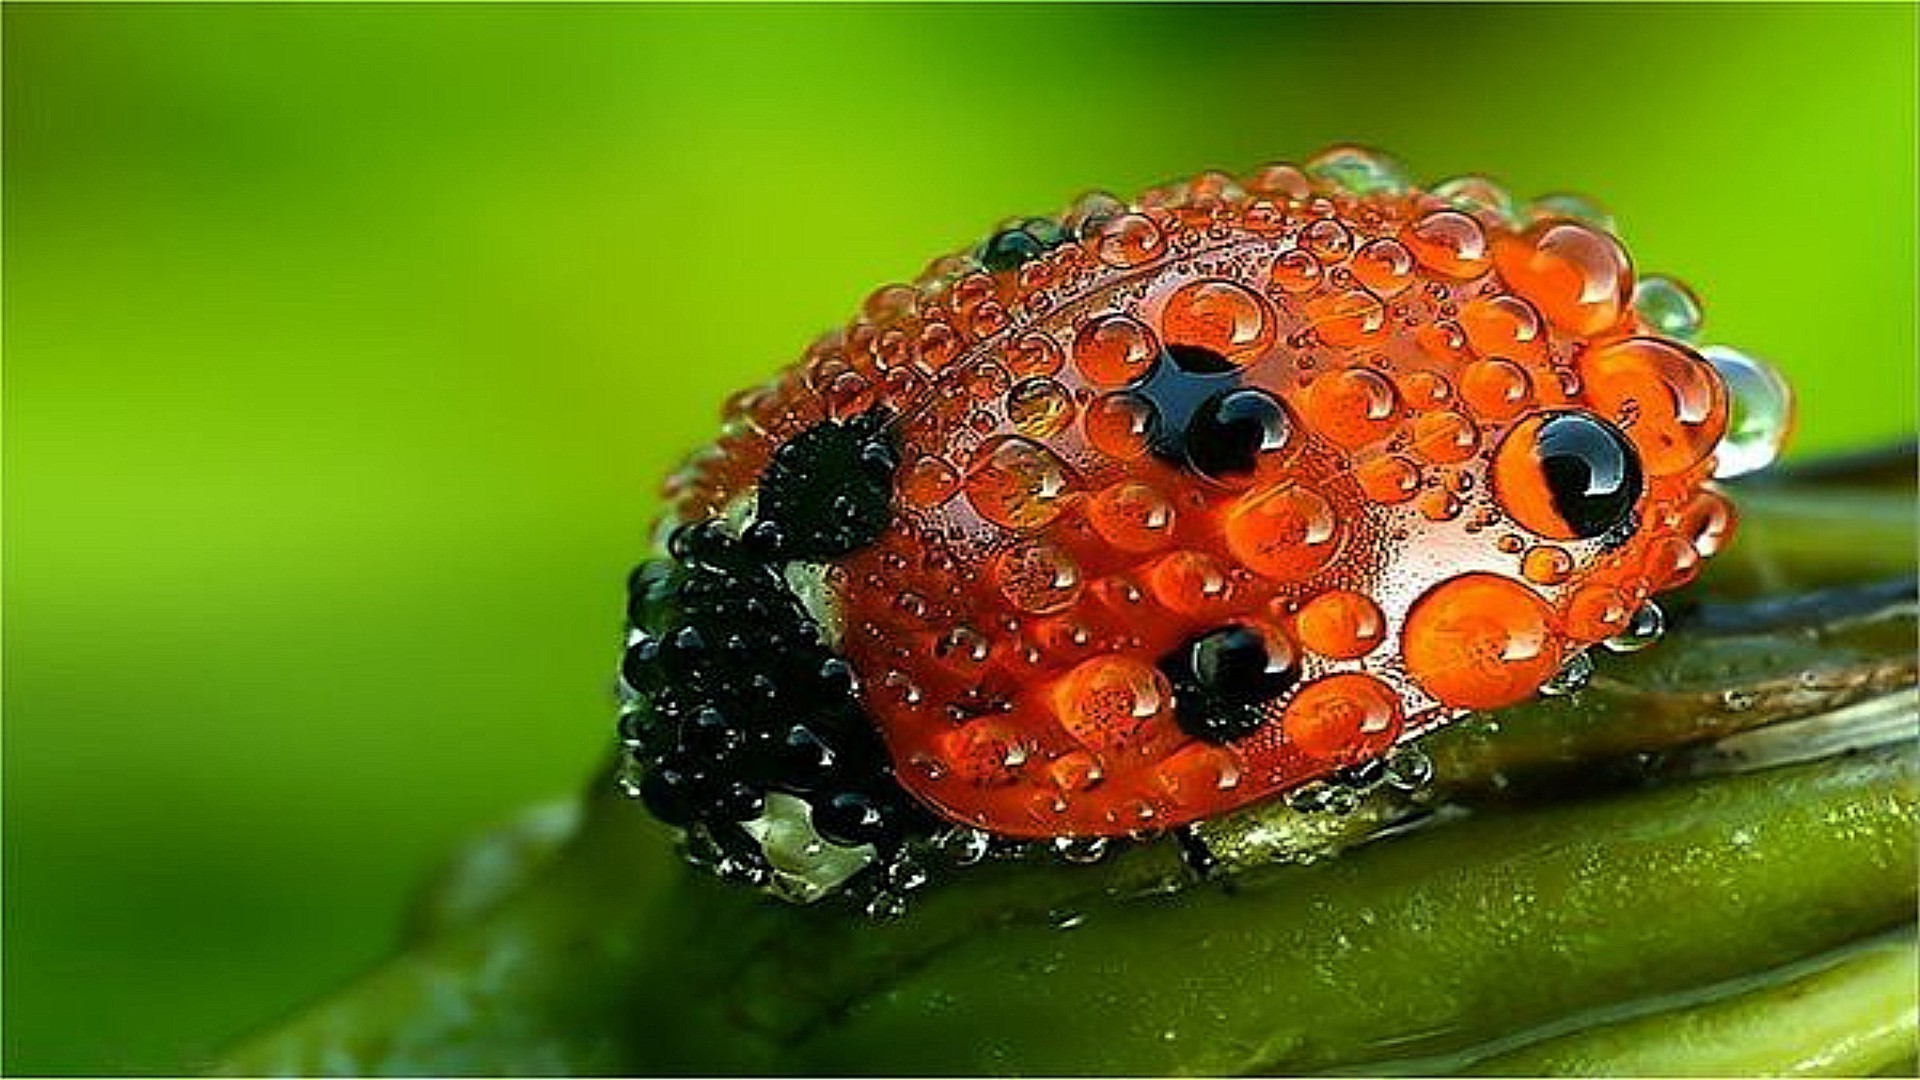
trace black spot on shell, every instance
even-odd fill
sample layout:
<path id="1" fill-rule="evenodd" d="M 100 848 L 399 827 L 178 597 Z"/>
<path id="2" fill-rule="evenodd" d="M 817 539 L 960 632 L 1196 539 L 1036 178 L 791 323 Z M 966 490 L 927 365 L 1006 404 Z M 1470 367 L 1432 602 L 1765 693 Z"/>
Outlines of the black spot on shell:
<path id="1" fill-rule="evenodd" d="M 1160 666 L 1174 688 L 1176 721 L 1187 734 L 1211 743 L 1229 743 L 1253 733 L 1265 722 L 1263 707 L 1289 690 L 1299 679 L 1297 656 L 1285 641 L 1269 641 L 1265 635 L 1247 626 L 1231 625 L 1206 632 L 1187 641 L 1161 660 Z"/>

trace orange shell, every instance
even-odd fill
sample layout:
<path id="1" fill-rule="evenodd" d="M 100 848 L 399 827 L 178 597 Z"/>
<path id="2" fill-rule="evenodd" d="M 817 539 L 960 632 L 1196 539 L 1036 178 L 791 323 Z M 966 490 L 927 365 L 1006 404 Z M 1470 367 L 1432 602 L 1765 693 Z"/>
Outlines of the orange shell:
<path id="1" fill-rule="evenodd" d="M 727 404 L 724 436 L 667 483 L 674 521 L 720 514 L 751 491 L 773 448 L 814 422 L 888 408 L 902 454 L 893 519 L 881 539 L 828 569 L 847 656 L 905 787 L 945 817 L 1008 836 L 1113 835 L 1190 823 L 1294 787 L 1464 715 L 1529 698 L 1575 652 L 1619 630 L 1650 593 L 1686 581 L 1728 535 L 1732 510 L 1706 487 L 1727 418 L 1727 393 L 1714 369 L 1683 342 L 1662 338 L 1632 310 L 1633 272 L 1617 240 L 1594 226 L 1560 218 L 1523 226 L 1488 208 L 1405 188 L 1359 194 L 1287 166 L 1268 166 L 1237 182 L 1215 173 L 1147 193 L 1128 206 L 1095 196 L 1067 216 L 1068 240 L 1017 267 L 991 273 L 964 256 L 939 259 L 916 284 L 879 289 L 852 323 L 818 341 L 799 364 Z M 1537 482 L 1491 475 L 1503 439 L 1544 412 L 1589 412 L 1629 438 L 1646 472 L 1631 535 L 1583 539 L 1524 527 L 1543 518 Z M 1157 416 L 1133 391 L 1177 347 L 1203 348 L 1285 405 L 1285 420 L 1249 475 L 1218 483 L 1150 452 Z M 1234 742 L 1207 743 L 1182 730 L 1159 659 L 1196 635 L 1227 624 L 1257 625 L 1298 658 L 1298 684 L 1265 706 L 1259 728 Z M 940 643 L 958 633 L 972 643 L 961 664 Z"/>

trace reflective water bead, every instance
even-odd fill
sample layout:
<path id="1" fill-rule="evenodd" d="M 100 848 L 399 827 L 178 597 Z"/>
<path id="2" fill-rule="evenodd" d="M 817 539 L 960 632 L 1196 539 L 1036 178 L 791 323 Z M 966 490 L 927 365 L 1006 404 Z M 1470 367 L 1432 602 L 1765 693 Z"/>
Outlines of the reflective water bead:
<path id="1" fill-rule="evenodd" d="M 1008 347 L 1004 365 L 1012 375 L 1023 378 L 1051 376 L 1058 372 L 1062 365 L 1062 350 L 1052 337 L 1044 333 L 1035 332 L 1021 335 Z"/>
<path id="2" fill-rule="evenodd" d="M 1397 195 L 1405 192 L 1410 185 L 1406 168 L 1394 158 L 1381 152 L 1354 145 L 1339 145 L 1324 150 L 1306 162 L 1304 170 L 1309 177 L 1357 195 Z"/>
<path id="3" fill-rule="evenodd" d="M 1623 427 L 1638 449 L 1647 472 L 1657 477 L 1680 473 L 1708 457 L 1726 431 L 1726 385 L 1700 357 L 1678 344 L 1660 338 L 1633 338 L 1588 350 L 1576 365 L 1586 399 L 1606 419 Z"/>
<path id="4" fill-rule="evenodd" d="M 1386 378 L 1366 368 L 1349 368 L 1322 374 L 1307 386 L 1303 406 L 1304 418 L 1309 426 L 1324 437 L 1344 447 L 1355 448 L 1384 438 L 1398 426 L 1398 396 L 1393 386 Z"/>
<path id="5" fill-rule="evenodd" d="M 1326 498 L 1311 488 L 1291 483 L 1283 483 L 1247 494 L 1228 511 L 1224 527 L 1228 550 L 1246 567 L 1270 579 L 1283 582 L 1303 580 L 1325 566 L 1338 551 L 1342 537 L 1340 518 Z"/>
<path id="6" fill-rule="evenodd" d="M 1631 267 L 1625 251 L 1611 235 L 1574 221 L 1550 220 L 1538 223 L 1517 237 L 1505 238 L 1495 244 L 1495 262 L 1499 273 L 1513 289 L 1533 302 L 1550 322 L 1561 329 L 1584 336 L 1595 335 L 1617 324 L 1625 310 L 1631 289 Z"/>
<path id="7" fill-rule="evenodd" d="M 1703 322 L 1703 313 L 1699 301 L 1688 287 L 1673 278 L 1660 275 L 1648 275 L 1638 281 L 1633 291 L 1632 304 L 1636 312 L 1647 325 L 1662 335 L 1690 342 L 1697 336 Z"/>
<path id="8" fill-rule="evenodd" d="M 1380 334 L 1387 322 L 1386 306 L 1378 297 L 1362 289 L 1351 289 L 1342 292 L 1312 298 L 1304 305 L 1308 323 L 1315 335 L 1328 345 L 1342 347 L 1362 344 Z"/>
<path id="9" fill-rule="evenodd" d="M 1087 442 L 1095 449 L 1115 459 L 1126 461 L 1142 457 L 1149 452 L 1159 424 L 1158 412 L 1150 402 L 1131 391 L 1104 395 L 1093 402 L 1086 410 L 1082 422 Z"/>
<path id="10" fill-rule="evenodd" d="M 1355 478 L 1363 493 L 1374 502 L 1386 505 L 1402 503 L 1419 491 L 1422 479 L 1420 468 L 1406 458 L 1395 455 L 1387 455 L 1362 462 L 1355 468 Z"/>
<path id="11" fill-rule="evenodd" d="M 1172 721 L 1173 691 L 1164 674 L 1152 665 L 1130 656 L 1106 655 L 1091 658 L 1070 671 L 1054 685 L 1050 697 L 1055 720 L 1071 737 L 1093 752 L 1140 751 L 1166 747 L 1180 740 L 1180 732 Z"/>
<path id="12" fill-rule="evenodd" d="M 1364 760 L 1384 751 L 1399 735 L 1402 719 L 1398 694 L 1377 679 L 1361 673 L 1342 673 L 1323 677 L 1302 688 L 1287 705 L 1281 722 L 1288 743 L 1316 759 L 1344 765 Z"/>
<path id="13" fill-rule="evenodd" d="M 1020 436 L 1002 436 L 982 447 L 973 460 L 965 485 L 968 498 L 984 519 L 1006 528 L 1025 531 L 1041 528 L 1059 516 L 1076 482 L 1071 469 L 1049 448 Z"/>
<path id="14" fill-rule="evenodd" d="M 1353 250 L 1353 240 L 1351 232 L 1338 221 L 1332 218 L 1322 218 L 1307 226 L 1301 233 L 1301 245 L 1316 258 L 1325 263 L 1334 263 L 1344 260 Z"/>
<path id="15" fill-rule="evenodd" d="M 1402 238 L 1406 247 L 1420 263 L 1440 274 L 1459 279 L 1471 279 L 1483 274 L 1493 265 L 1487 236 L 1481 224 L 1470 215 L 1459 211 L 1441 210 L 1424 215 L 1403 233 Z"/>
<path id="16" fill-rule="evenodd" d="M 1033 542 L 1012 547 L 996 556 L 992 564 L 992 575 L 1001 593 L 1015 611 L 1039 615 L 1053 614 L 1071 607 L 1081 593 L 1081 578 L 1079 567 L 1071 557 L 1050 543 Z"/>
<path id="17" fill-rule="evenodd" d="M 1275 163 L 1260 167 L 1246 177 L 1242 184 L 1250 193 L 1290 200 L 1304 200 L 1312 194 L 1311 186 L 1305 174 L 1295 165 L 1284 163 Z"/>
<path id="18" fill-rule="evenodd" d="M 904 501 L 910 506 L 918 508 L 929 508 L 944 502 L 959 491 L 961 481 L 958 472 L 945 460 L 930 456 L 922 456 L 909 463 L 900 473 L 897 482 L 899 491 Z"/>
<path id="19" fill-rule="evenodd" d="M 1167 251 L 1166 239 L 1152 219 L 1140 213 L 1123 213 L 1101 220 L 1092 230 L 1092 241 L 1096 255 L 1103 263 L 1119 268 L 1130 268 L 1144 265 L 1157 259 Z"/>
<path id="20" fill-rule="evenodd" d="M 1372 599 L 1361 593 L 1342 589 L 1331 589 L 1310 600 L 1295 617 L 1295 629 L 1301 644 L 1310 650 L 1333 659 L 1355 659 L 1371 652 L 1384 641 L 1386 628 L 1384 615 Z"/>
<path id="21" fill-rule="evenodd" d="M 1139 321 L 1121 314 L 1107 314 L 1092 318 L 1083 325 L 1075 336 L 1072 352 L 1076 366 L 1091 383 L 1103 386 L 1121 386 L 1136 380 L 1151 368 L 1160 351 L 1158 342 L 1150 329 Z"/>
<path id="22" fill-rule="evenodd" d="M 1270 266 L 1269 281 L 1272 287 L 1285 293 L 1294 294 L 1309 292 L 1319 284 L 1322 273 L 1319 261 L 1303 248 L 1293 248 L 1278 255 Z"/>
<path id="23" fill-rule="evenodd" d="M 1564 582 L 1571 576 L 1574 566 L 1571 556 L 1562 548 L 1550 545 L 1540 545 L 1529 550 L 1522 561 L 1522 573 L 1529 581 L 1544 585 L 1555 585 Z"/>
<path id="24" fill-rule="evenodd" d="M 1480 416 L 1488 420 L 1503 421 L 1518 415 L 1532 403 L 1531 379 L 1524 368 L 1508 359 L 1492 358 L 1472 362 L 1462 371 L 1460 392 L 1463 400 Z"/>
<path id="25" fill-rule="evenodd" d="M 1485 175 L 1469 174 L 1438 182 L 1432 189 L 1434 195 L 1464 210 L 1484 213 L 1503 223 L 1514 223 L 1518 216 L 1513 196 L 1503 186 Z"/>
<path id="26" fill-rule="evenodd" d="M 1730 414 L 1725 434 L 1716 449 L 1715 478 L 1722 479 L 1738 477 L 1766 467 L 1776 459 L 1794 426 L 1794 403 L 1790 387 L 1771 364 L 1726 346 L 1710 346 L 1700 353 L 1719 374 L 1727 389 Z"/>
<path id="27" fill-rule="evenodd" d="M 1370 291 L 1382 297 L 1392 297 L 1405 290 L 1413 281 L 1414 260 L 1409 250 L 1400 241 L 1390 238 L 1379 238 L 1364 244 L 1356 254 L 1352 264 L 1352 271 L 1356 279 Z"/>
<path id="28" fill-rule="evenodd" d="M 1176 551 L 1157 560 L 1147 569 L 1145 577 L 1149 588 L 1156 601 L 1168 610 L 1194 618 L 1208 617 L 1223 611 L 1233 598 L 1233 585 L 1225 569 L 1211 556 L 1199 551 Z"/>
<path id="29" fill-rule="evenodd" d="M 1566 696 L 1579 692 L 1588 685 L 1594 673 L 1593 660 L 1584 652 L 1578 652 L 1569 657 L 1557 673 L 1540 687 L 1540 693 L 1547 697 Z"/>
<path id="30" fill-rule="evenodd" d="M 1625 595 L 1617 588 L 1604 584 L 1588 584 L 1576 589 L 1566 606 L 1565 629 L 1570 636 L 1579 641 L 1588 642 L 1600 641 L 1620 633 L 1628 627 L 1634 615 L 1634 609 Z"/>
<path id="31" fill-rule="evenodd" d="M 1272 336 L 1272 321 L 1268 313 L 1268 301 L 1237 282 L 1218 279 L 1203 279 L 1183 285 L 1168 298 L 1161 314 L 1161 328 L 1167 344 L 1194 346 L 1207 349 L 1231 360 L 1244 362 L 1267 346 Z"/>
<path id="32" fill-rule="evenodd" d="M 1549 342 L 1538 310 L 1525 300 L 1511 294 L 1477 298 L 1462 306 L 1458 319 L 1472 348 L 1482 357 L 1507 359 L 1525 362 L 1538 362 L 1547 358 Z"/>
<path id="33" fill-rule="evenodd" d="M 1442 703 L 1456 708 L 1489 709 L 1516 703 L 1533 695 L 1561 666 L 1552 610 L 1534 592 L 1511 579 L 1475 572 L 1442 581 L 1418 599 L 1409 611 L 1401 641 L 1406 668 L 1417 684 Z"/>
<path id="34" fill-rule="evenodd" d="M 1640 651 L 1654 644 L 1663 636 L 1665 628 L 1665 618 L 1661 609 L 1651 601 L 1646 601 L 1635 611 L 1618 633 L 1604 640 L 1604 645 L 1609 651 L 1617 653 L 1632 653 Z"/>
<path id="35" fill-rule="evenodd" d="M 1008 418 L 1021 434 L 1035 438 L 1044 438 L 1060 431 L 1073 419 L 1074 409 L 1070 394 L 1064 386 L 1050 379 L 1030 377 L 1014 385 L 1008 393 L 1006 407 Z"/>
<path id="36" fill-rule="evenodd" d="M 1104 489 L 1089 499 L 1086 509 L 1087 519 L 1101 538 L 1121 550 L 1134 553 L 1145 553 L 1161 549 L 1172 542 L 1176 511 L 1170 501 L 1151 485 L 1135 481 L 1125 481 Z"/>
<path id="37" fill-rule="evenodd" d="M 1440 464 L 1458 463 L 1472 455 L 1478 446 L 1479 438 L 1477 428 L 1464 417 L 1453 411 L 1442 411 L 1420 415 L 1413 423 L 1413 449 L 1423 460 Z"/>

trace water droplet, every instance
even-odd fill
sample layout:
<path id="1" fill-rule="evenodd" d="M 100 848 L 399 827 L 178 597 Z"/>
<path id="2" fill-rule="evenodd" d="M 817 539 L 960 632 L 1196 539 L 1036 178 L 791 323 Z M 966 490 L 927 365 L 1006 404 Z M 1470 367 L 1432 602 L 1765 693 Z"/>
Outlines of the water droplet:
<path id="1" fill-rule="evenodd" d="M 1065 731 L 1089 750 L 1100 752 L 1128 751 L 1149 752 L 1166 749 L 1182 737 L 1172 720 L 1173 691 L 1165 675 L 1152 665 L 1130 656 L 1104 654 L 1082 662 L 1056 682 L 1049 696 L 1055 719 Z"/>
<path id="2" fill-rule="evenodd" d="M 1540 545 L 1529 550 L 1522 561 L 1522 573 L 1528 580 L 1537 584 L 1554 585 L 1566 581 L 1573 571 L 1573 559 L 1563 548 L 1550 545 Z"/>
<path id="3" fill-rule="evenodd" d="M 1159 425 L 1159 413 L 1152 404 L 1138 394 L 1124 392 L 1104 395 L 1093 402 L 1084 413 L 1083 426 L 1087 442 L 1095 449 L 1115 459 L 1126 461 L 1142 457 L 1150 451 Z"/>
<path id="4" fill-rule="evenodd" d="M 1095 234 L 1102 223 L 1127 212 L 1127 207 L 1121 200 L 1104 191 L 1091 191 L 1082 194 L 1076 199 L 1064 217 L 1063 224 L 1076 235 L 1084 237 Z"/>
<path id="5" fill-rule="evenodd" d="M 1325 343 L 1334 346 L 1350 346 L 1363 344 L 1381 333 L 1387 322 L 1386 306 L 1378 297 L 1362 289 L 1351 290 L 1312 298 L 1304 306 L 1308 329 Z"/>
<path id="6" fill-rule="evenodd" d="M 1166 252 L 1166 240 L 1159 227 L 1147 215 L 1136 213 L 1122 213 L 1102 220 L 1092 229 L 1092 240 L 1096 256 L 1105 264 L 1120 268 L 1138 267 L 1154 261 Z"/>
<path id="7" fill-rule="evenodd" d="M 1311 186 L 1305 174 L 1295 165 L 1284 163 L 1274 163 L 1260 167 L 1245 179 L 1244 186 L 1249 192 L 1260 195 L 1292 200 L 1304 200 L 1312 194 Z"/>
<path id="8" fill-rule="evenodd" d="M 1659 275 L 1650 275 L 1640 279 L 1634 288 L 1632 304 L 1639 317 L 1661 335 L 1691 342 L 1698 335 L 1703 319 L 1701 305 L 1689 288 L 1675 279 Z"/>
<path id="9" fill-rule="evenodd" d="M 1361 593 L 1340 589 L 1330 589 L 1308 602 L 1295 617 L 1295 629 L 1302 645 L 1309 650 L 1334 659 L 1354 659 L 1368 654 L 1384 641 L 1386 628 L 1384 615 L 1372 599 Z"/>
<path id="10" fill-rule="evenodd" d="M 1727 389 L 1731 411 L 1726 433 L 1716 449 L 1715 478 L 1724 479 L 1745 475 L 1766 467 L 1776 459 L 1794 426 L 1794 403 L 1790 387 L 1771 364 L 1726 346 L 1710 346 L 1700 353 L 1719 374 Z"/>
<path id="11" fill-rule="evenodd" d="M 1159 344 L 1151 330 L 1135 319 L 1117 313 L 1097 316 L 1087 321 L 1076 335 L 1073 346 L 1073 356 L 1077 367 L 1090 382 L 1102 386 L 1120 386 L 1133 382 L 1146 374 L 1160 354 Z"/>
<path id="12" fill-rule="evenodd" d="M 1398 456 L 1384 456 L 1363 462 L 1355 469 L 1355 478 L 1363 493 L 1372 501 L 1385 505 L 1396 505 L 1413 497 L 1420 489 L 1423 474 L 1413 462 Z"/>
<path id="13" fill-rule="evenodd" d="M 1055 930 L 1064 931 L 1070 931 L 1084 924 L 1085 920 L 1084 913 L 1068 909 L 1056 909 L 1048 911 L 1048 922 Z"/>
<path id="14" fill-rule="evenodd" d="M 1328 564 L 1339 550 L 1343 536 L 1338 516 L 1324 496 L 1308 487 L 1288 482 L 1245 495 L 1228 511 L 1224 528 L 1228 550 L 1246 567 L 1275 581 L 1302 581 Z"/>
<path id="15" fill-rule="evenodd" d="M 1066 463 L 1045 446 L 1019 436 L 1003 436 L 982 447 L 974 457 L 965 486 L 968 498 L 984 519 L 1006 528 L 1024 531 L 1040 529 L 1059 516 L 1077 481 Z"/>
<path id="16" fill-rule="evenodd" d="M 1413 426 L 1413 448 L 1420 457 L 1429 462 L 1443 464 L 1459 462 L 1472 455 L 1478 445 L 1478 432 L 1474 425 L 1458 413 L 1444 411 L 1422 415 L 1415 420 Z"/>
<path id="17" fill-rule="evenodd" d="M 1078 565 L 1066 552 L 1047 542 L 1031 542 L 1007 549 L 993 558 L 991 572 L 1004 598 L 1017 611 L 1041 615 L 1057 613 L 1068 608 L 1078 599 L 1081 589 L 1081 577 Z"/>
<path id="18" fill-rule="evenodd" d="M 1433 194 L 1465 211 L 1485 213 L 1504 223 L 1514 223 L 1518 218 L 1513 196 L 1501 185 L 1485 175 L 1469 174 L 1439 182 L 1432 189 Z"/>
<path id="19" fill-rule="evenodd" d="M 1168 298 L 1161 314 L 1161 328 L 1167 343 L 1205 348 L 1229 359 L 1243 362 L 1269 344 L 1272 332 L 1267 301 L 1236 281 L 1206 279 L 1187 283 Z"/>
<path id="20" fill-rule="evenodd" d="M 1336 263 L 1342 261 L 1352 252 L 1354 243 L 1352 235 L 1344 225 L 1332 218 L 1323 218 L 1310 224 L 1301 232 L 1300 241 L 1303 248 L 1323 263 Z"/>
<path id="21" fill-rule="evenodd" d="M 1055 434 L 1072 421 L 1074 410 L 1070 394 L 1061 384 L 1045 378 L 1028 378 L 1014 385 L 1008 393 L 1006 407 L 1008 418 L 1022 434 L 1038 439 Z"/>
<path id="22" fill-rule="evenodd" d="M 1378 373 L 1366 368 L 1348 368 L 1324 373 L 1307 386 L 1303 410 L 1305 420 L 1319 434 L 1344 447 L 1355 448 L 1386 438 L 1397 426 L 1398 395 L 1391 383 Z"/>
<path id="23" fill-rule="evenodd" d="M 1387 154 L 1355 145 L 1336 145 L 1320 152 L 1306 162 L 1304 170 L 1309 177 L 1356 195 L 1396 195 L 1404 193 L 1410 186 L 1406 167 Z"/>
<path id="24" fill-rule="evenodd" d="M 1394 750 L 1386 759 L 1385 781 L 1389 786 L 1405 792 L 1417 791 L 1427 785 L 1431 780 L 1435 772 L 1432 760 L 1420 749 L 1412 747 L 1402 747 Z"/>
<path id="25" fill-rule="evenodd" d="M 1553 610 L 1531 589 L 1505 576 L 1471 572 L 1440 582 L 1414 602 L 1404 624 L 1401 646 L 1407 671 L 1420 686 L 1444 704 L 1465 709 L 1493 709 L 1527 699 L 1560 667 L 1559 643 Z"/>
<path id="26" fill-rule="evenodd" d="M 1317 760 L 1346 765 L 1373 757 L 1392 745 L 1402 729 L 1400 698 L 1389 686 L 1374 677 L 1357 672 L 1344 672 L 1319 678 L 1299 689 L 1288 703 L 1282 717 L 1282 728 L 1288 744 Z"/>
<path id="27" fill-rule="evenodd" d="M 1076 837 L 1066 836 L 1054 838 L 1051 848 L 1062 861 L 1077 865 L 1091 865 L 1099 862 L 1105 858 L 1109 851 L 1110 843 L 1105 837 Z"/>
<path id="28" fill-rule="evenodd" d="M 1539 312 L 1519 296 L 1497 295 L 1473 300 L 1463 306 L 1458 319 L 1472 348 L 1481 356 L 1523 361 L 1539 361 L 1546 359 L 1548 342 Z"/>
<path id="29" fill-rule="evenodd" d="M 1359 249 L 1352 263 L 1352 271 L 1356 280 L 1370 291 L 1381 297 L 1393 297 L 1406 289 L 1413 281 L 1414 259 L 1406 246 L 1393 238 L 1380 238 L 1369 242 Z"/>
<path id="30" fill-rule="evenodd" d="M 992 840 L 989 834 L 981 830 L 963 826 L 957 826 L 936 837 L 935 847 L 956 866 L 963 867 L 975 865 L 986 859 L 991 851 Z"/>
<path id="31" fill-rule="evenodd" d="M 1587 400 L 1601 416 L 1623 427 L 1639 451 L 1645 471 L 1654 476 L 1669 476 L 1685 471 L 1712 453 L 1726 431 L 1726 385 L 1700 357 L 1682 345 L 1658 338 L 1636 337 L 1588 350 L 1578 361 L 1578 372 Z"/>
<path id="32" fill-rule="evenodd" d="M 1617 653 L 1632 653 L 1640 651 L 1656 643 L 1664 635 L 1665 619 L 1662 610 L 1649 600 L 1637 609 L 1618 633 L 1604 641 L 1604 645 L 1609 651 Z"/>
<path id="33" fill-rule="evenodd" d="M 1569 657 L 1557 673 L 1541 685 L 1539 692 L 1542 696 L 1554 697 L 1571 695 L 1585 688 L 1591 680 L 1594 671 L 1593 662 L 1586 652 L 1578 652 Z"/>
<path id="34" fill-rule="evenodd" d="M 1203 617 L 1219 611 L 1232 595 L 1232 584 L 1226 572 L 1213 557 L 1198 551 L 1176 551 L 1156 560 L 1146 572 L 1148 585 L 1156 601 L 1169 610 L 1196 617 Z"/>
<path id="35" fill-rule="evenodd" d="M 900 474 L 898 482 L 902 498 L 911 506 L 918 508 L 930 508 L 944 502 L 959 491 L 960 477 L 956 470 L 944 460 L 924 455 L 908 465 Z"/>
<path id="36" fill-rule="evenodd" d="M 1088 521 L 1102 538 L 1120 550 L 1132 553 L 1146 553 L 1164 548 L 1173 540 L 1176 508 L 1157 489 L 1137 481 L 1123 481 L 1100 491 L 1088 503 L 1086 509 Z"/>
<path id="37" fill-rule="evenodd" d="M 1492 266 L 1491 253 L 1486 232 L 1480 223 L 1468 214 L 1453 210 L 1442 210 L 1427 214 L 1407 228 L 1402 237 L 1405 246 L 1420 263 L 1440 274 L 1459 279 L 1473 279 L 1483 274 Z"/>
<path id="38" fill-rule="evenodd" d="M 1573 221 L 1552 220 L 1538 223 L 1519 236 L 1503 239 L 1495 245 L 1496 264 L 1502 278 L 1517 292 L 1533 302 L 1553 325 L 1584 337 L 1599 334 L 1616 324 L 1624 313 L 1632 285 L 1630 264 L 1623 248 L 1610 234 Z"/>
<path id="39" fill-rule="evenodd" d="M 1322 273 L 1319 262 L 1308 252 L 1299 248 L 1292 248 L 1276 257 L 1269 270 L 1269 282 L 1273 287 L 1290 294 L 1308 293 L 1318 285 Z"/>
<path id="40" fill-rule="evenodd" d="M 1503 421 L 1518 415 L 1531 404 L 1533 396 L 1530 378 L 1525 369 L 1509 360 L 1493 358 L 1473 362 L 1462 371 L 1460 392 L 1463 400 L 1482 418 L 1494 421 Z"/>

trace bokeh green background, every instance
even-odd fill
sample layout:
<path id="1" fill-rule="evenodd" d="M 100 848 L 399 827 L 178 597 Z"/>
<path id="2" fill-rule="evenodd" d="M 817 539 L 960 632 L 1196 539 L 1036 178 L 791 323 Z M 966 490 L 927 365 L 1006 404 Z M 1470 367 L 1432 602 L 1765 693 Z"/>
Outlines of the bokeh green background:
<path id="1" fill-rule="evenodd" d="M 404 898 L 439 852 L 519 806 L 579 785 L 605 747 L 623 570 L 640 554 L 657 477 L 710 430 L 723 395 L 772 371 L 879 283 L 900 278 L 1009 213 L 1051 210 L 1090 185 L 1125 190 L 1207 166 L 1242 168 L 1349 139 L 1390 147 L 1426 177 L 1485 169 L 1525 194 L 1572 186 L 1603 196 L 1643 266 L 1678 273 L 1708 297 L 1709 334 L 1777 359 L 1803 393 L 1802 453 L 1910 434 L 1915 419 L 1914 7 L 1106 7 L 8 6 L 5 11 L 5 1071 L 183 1071 L 389 949 Z"/>

